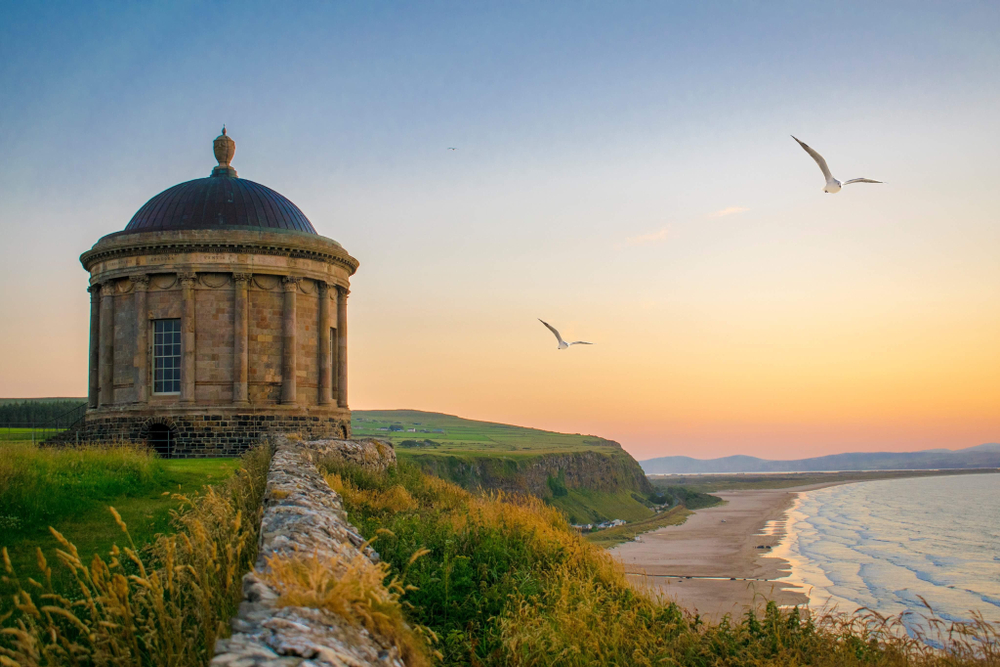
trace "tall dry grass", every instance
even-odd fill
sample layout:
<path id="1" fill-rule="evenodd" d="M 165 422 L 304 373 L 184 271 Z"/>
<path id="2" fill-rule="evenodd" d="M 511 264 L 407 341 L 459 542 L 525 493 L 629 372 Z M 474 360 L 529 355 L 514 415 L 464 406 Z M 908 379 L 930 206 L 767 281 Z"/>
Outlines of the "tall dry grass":
<path id="1" fill-rule="evenodd" d="M 947 623 L 929 614 L 923 625 L 931 629 L 928 635 L 908 634 L 904 617 L 884 618 L 873 613 L 805 615 L 770 604 L 762 611 L 712 625 L 648 591 L 629 586 L 621 567 L 604 551 L 576 536 L 556 510 L 533 498 L 476 495 L 403 464 L 380 474 L 327 462 L 328 482 L 342 495 L 351 520 L 368 538 L 387 528 L 392 532 L 379 536 L 379 551 L 395 576 L 405 571 L 409 586 L 400 597 L 409 621 L 427 626 L 439 636 L 440 663 L 450 665 L 665 665 L 765 667 L 782 665 L 920 667 L 1000 666 L 1000 638 L 997 627 L 979 620 L 971 623 Z M 428 554 L 412 563 L 409 555 L 422 548 Z"/>
<path id="2" fill-rule="evenodd" d="M 242 596 L 241 578 L 255 560 L 263 495 L 271 453 L 269 447 L 259 447 L 244 455 L 241 467 L 232 478 L 194 498 L 182 498 L 182 509 L 174 513 L 175 534 L 161 535 L 143 551 L 136 548 L 121 517 L 111 508 L 111 517 L 122 530 L 125 547 L 114 546 L 106 558 L 95 555 L 90 563 L 83 562 L 75 546 L 53 530 L 63 548 L 55 550 L 55 566 L 70 569 L 78 587 L 72 596 L 56 593 L 51 584 L 52 566 L 40 549 L 37 555 L 37 572 L 32 576 L 14 572 L 5 548 L 3 552 L 5 580 L 15 588 L 12 610 L 0 618 L 0 665 L 29 667 L 63 665 L 154 665 L 159 666 L 204 665 L 210 660 L 216 637 L 228 635 L 228 621 L 234 614 Z"/>
<path id="3" fill-rule="evenodd" d="M 346 560 L 338 556 L 320 558 L 316 553 L 309 557 L 292 557 L 278 556 L 267 559 L 268 568 L 263 579 L 279 593 L 278 606 L 295 606 L 325 609 L 333 612 L 357 627 L 363 627 L 373 635 L 396 648 L 407 667 L 425 667 L 430 664 L 429 658 L 438 655 L 429 645 L 437 639 L 433 632 L 421 626 L 412 626 L 406 621 L 400 599 L 411 587 L 404 586 L 405 573 L 390 577 L 390 566 L 385 563 L 374 563 L 360 550 L 352 559 Z M 426 552 L 418 551 L 410 559 L 410 565 Z"/>

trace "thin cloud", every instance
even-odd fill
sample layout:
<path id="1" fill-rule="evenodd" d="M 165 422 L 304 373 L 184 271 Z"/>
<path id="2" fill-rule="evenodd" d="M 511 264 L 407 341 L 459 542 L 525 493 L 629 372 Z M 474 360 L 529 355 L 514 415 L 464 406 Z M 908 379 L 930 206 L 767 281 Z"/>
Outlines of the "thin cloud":
<path id="1" fill-rule="evenodd" d="M 664 227 L 659 231 L 643 235 L 626 238 L 625 245 L 630 246 L 646 245 L 663 241 L 668 237 L 668 228 Z"/>
<path id="2" fill-rule="evenodd" d="M 712 218 L 719 218 L 741 213 L 748 211 L 748 208 L 744 207 L 732 206 L 734 207 L 728 207 L 709 214 L 707 217 Z"/>

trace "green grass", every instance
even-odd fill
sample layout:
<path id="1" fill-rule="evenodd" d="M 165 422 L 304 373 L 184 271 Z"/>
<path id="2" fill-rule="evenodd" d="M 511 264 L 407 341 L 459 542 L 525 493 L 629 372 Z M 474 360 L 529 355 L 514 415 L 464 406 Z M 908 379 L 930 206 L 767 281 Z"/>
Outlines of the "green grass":
<path id="1" fill-rule="evenodd" d="M 89 506 L 61 524 L 65 537 L 60 536 L 58 550 L 48 550 L 43 558 L 23 557 L 37 535 L 28 535 L 17 542 L 13 559 L 4 546 L 0 585 L 3 593 L 0 614 L 0 664 L 30 667 L 51 667 L 55 665 L 133 665 L 145 667 L 184 667 L 207 666 L 218 638 L 229 634 L 229 624 L 242 598 L 242 578 L 255 561 L 271 447 L 265 444 L 248 451 L 241 460 L 224 459 L 162 462 L 156 488 L 132 489 L 123 498 L 80 493 Z M 170 491 L 195 493 L 164 523 L 169 510 L 179 506 Z M 105 453 L 94 449 L 67 454 L 88 456 L 83 464 L 103 461 Z M 38 452 L 42 467 L 52 467 L 51 452 Z M 95 507 L 105 502 L 121 509 L 121 516 Z M 92 483 L 102 476 L 94 465 L 84 474 Z M 73 487 L 73 480 L 64 478 L 63 483 Z M 72 455 L 67 461 L 80 464 Z"/>
<path id="2" fill-rule="evenodd" d="M 568 495 L 546 499 L 549 504 L 563 511 L 570 523 L 578 524 L 589 523 L 598 523 L 612 519 L 621 519 L 631 522 L 647 519 L 655 513 L 633 492 L 625 490 L 612 493 L 585 489 L 568 489 Z"/>
<path id="3" fill-rule="evenodd" d="M 397 448 L 397 453 L 405 455 L 410 451 L 426 454 L 457 454 L 470 452 L 481 453 L 487 452 L 515 455 L 519 453 L 560 453 L 592 450 L 605 451 L 610 447 L 618 448 L 617 444 L 599 437 L 590 435 L 560 433 L 525 427 L 489 422 L 471 420 L 449 415 L 412 410 L 355 410 L 352 414 L 352 437 L 376 437 L 397 444 L 406 440 L 432 440 L 437 445 L 412 449 Z M 394 432 L 382 430 L 394 425 L 401 426 L 405 430 Z M 414 434 L 408 429 L 417 429 Z M 444 433 L 434 433 L 439 429 Z"/>
<path id="4" fill-rule="evenodd" d="M 60 518 L 74 516 L 105 498 L 132 497 L 159 486 L 164 464 L 148 450 L 122 446 L 63 449 L 59 448 L 39 448 L 17 444 L 0 447 L 0 525 L 7 535 L 14 535 Z"/>
<path id="5" fill-rule="evenodd" d="M 34 442 L 40 442 L 63 431 L 65 429 L 43 429 L 0 427 L 0 441 L 3 445 L 10 444 L 26 444 L 30 445 Z"/>
<path id="6" fill-rule="evenodd" d="M 633 540 L 637 536 L 660 528 L 684 523 L 692 511 L 682 506 L 678 506 L 656 514 L 643 520 L 628 524 L 590 533 L 583 535 L 588 542 L 600 547 L 609 548 L 621 543 Z"/>
<path id="7" fill-rule="evenodd" d="M 615 442 L 591 435 L 559 433 L 512 425 L 471 420 L 443 414 L 409 410 L 388 410 L 384 411 L 353 411 L 353 437 L 376 437 L 394 442 L 398 460 L 415 464 L 423 470 L 471 490 L 482 488 L 534 493 L 563 512 L 572 523 L 598 523 L 609 519 L 642 520 L 653 515 L 648 502 L 635 491 L 635 482 L 624 470 L 632 465 L 641 476 L 641 470 L 630 456 Z M 601 481 L 617 480 L 621 482 L 601 489 L 561 487 L 559 495 L 552 488 L 518 489 L 518 477 L 538 457 L 546 455 L 567 455 L 581 452 L 597 452 L 608 458 L 601 463 L 608 468 Z M 432 442 L 431 446 L 400 446 L 404 441 Z M 403 431 L 392 432 L 383 430 L 392 425 L 403 427 Z"/>
<path id="8" fill-rule="evenodd" d="M 321 460 L 331 486 L 341 494 L 349 518 L 374 545 L 393 575 L 408 585 L 402 593 L 403 610 L 411 626 L 431 628 L 439 640 L 430 647 L 440 652 L 439 664 L 491 666 L 596 665 L 777 667 L 782 666 L 954 667 L 995 665 L 1000 643 L 996 628 L 987 624 L 954 626 L 951 636 L 944 622 L 944 650 L 934 650 L 917 638 L 907 636 L 899 619 L 882 619 L 872 614 L 847 616 L 800 615 L 798 609 L 784 610 L 771 603 L 762 611 L 712 624 L 683 611 L 675 604 L 629 585 L 620 566 L 602 549 L 585 541 L 568 528 L 560 513 L 535 498 L 476 496 L 403 463 L 380 474 Z M 661 522 L 683 520 L 684 509 L 676 509 L 656 518 Z"/>
<path id="9" fill-rule="evenodd" d="M 49 450 L 17 447 L 0 451 L 0 519 L 7 523 L 0 533 L 0 547 L 7 547 L 16 571 L 34 571 L 37 547 L 48 553 L 60 546 L 48 528 L 53 527 L 77 546 L 84 561 L 88 562 L 97 553 L 104 555 L 122 536 L 108 509 L 111 505 L 119 511 L 137 545 L 149 544 L 156 534 L 171 532 L 170 511 L 181 506 L 172 494 L 190 495 L 202 491 L 205 485 L 219 483 L 229 478 L 240 464 L 240 459 L 179 459 L 161 460 L 147 454 L 96 450 Z M 72 582 L 69 571 L 57 570 L 53 574 L 56 587 Z"/>

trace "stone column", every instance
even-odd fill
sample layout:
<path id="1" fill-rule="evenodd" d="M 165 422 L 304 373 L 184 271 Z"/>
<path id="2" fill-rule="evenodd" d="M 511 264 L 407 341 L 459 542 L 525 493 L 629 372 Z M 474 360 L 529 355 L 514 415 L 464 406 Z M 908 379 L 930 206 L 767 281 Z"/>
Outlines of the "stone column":
<path id="1" fill-rule="evenodd" d="M 97 408 L 99 403 L 99 359 L 100 341 L 99 337 L 100 327 L 100 312 L 101 308 L 100 287 L 97 283 L 88 287 L 91 299 L 90 339 L 89 346 L 88 408 L 93 409 Z"/>
<path id="2" fill-rule="evenodd" d="M 318 282 L 319 306 L 319 334 L 318 338 L 319 356 L 319 405 L 329 405 L 333 402 L 332 383 L 333 366 L 332 353 L 330 308 L 331 292 L 329 284 L 325 282 Z"/>
<path id="3" fill-rule="evenodd" d="M 134 383 L 136 403 L 142 404 L 148 402 L 148 351 L 148 333 L 149 327 L 147 301 L 147 291 L 149 283 L 149 276 L 144 274 L 130 277 L 133 287 L 135 315 L 135 352 L 133 361 L 135 372 Z"/>
<path id="4" fill-rule="evenodd" d="M 196 279 L 196 274 L 192 273 L 177 274 L 182 287 L 182 316 L 181 320 L 182 342 L 182 359 L 180 403 L 195 403 L 196 357 L 196 328 L 194 287 Z"/>
<path id="5" fill-rule="evenodd" d="M 114 404 L 113 368 L 114 358 L 114 302 L 115 284 L 112 280 L 101 284 L 101 300 L 99 330 L 99 408 Z"/>
<path id="6" fill-rule="evenodd" d="M 281 404 L 295 404 L 297 400 L 296 335 L 296 300 L 300 278 L 285 276 L 283 280 L 284 293 L 283 316 L 282 361 L 282 377 Z"/>
<path id="7" fill-rule="evenodd" d="M 248 392 L 248 331 L 249 313 L 248 294 L 251 274 L 243 273 L 233 273 L 234 286 L 233 373 L 233 404 L 243 406 L 249 405 Z"/>
<path id="8" fill-rule="evenodd" d="M 347 381 L 347 301 L 349 290 L 343 287 L 337 287 L 337 332 L 338 336 L 337 345 L 337 402 L 339 407 L 348 408 Z"/>

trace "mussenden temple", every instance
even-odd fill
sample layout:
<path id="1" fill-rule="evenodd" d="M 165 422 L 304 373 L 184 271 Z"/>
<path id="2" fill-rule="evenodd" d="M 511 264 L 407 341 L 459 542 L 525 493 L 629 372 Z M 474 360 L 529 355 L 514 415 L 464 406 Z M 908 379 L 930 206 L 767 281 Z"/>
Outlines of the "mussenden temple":
<path id="1" fill-rule="evenodd" d="M 231 164 L 236 144 L 224 131 L 213 143 L 217 164 L 209 176 L 176 185 L 151 198 L 121 231 L 105 236 L 79 258 L 90 275 L 91 302 L 88 407 L 82 424 L 72 436 L 83 442 L 145 442 L 166 457 L 233 456 L 247 449 L 259 435 L 269 431 L 299 432 L 305 437 L 349 438 L 351 426 L 347 395 L 347 301 L 350 279 L 359 264 L 339 243 L 319 235 L 301 210 L 284 196 L 258 183 L 240 178 Z"/>

